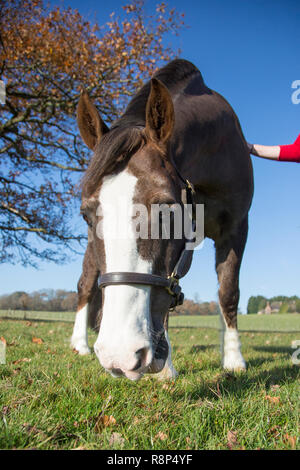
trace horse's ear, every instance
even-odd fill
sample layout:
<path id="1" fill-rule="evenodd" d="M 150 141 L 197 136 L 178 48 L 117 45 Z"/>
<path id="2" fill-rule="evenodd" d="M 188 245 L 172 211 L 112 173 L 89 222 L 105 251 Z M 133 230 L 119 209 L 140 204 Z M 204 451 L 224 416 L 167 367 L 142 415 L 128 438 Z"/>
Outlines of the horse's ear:
<path id="1" fill-rule="evenodd" d="M 172 99 L 168 90 L 162 82 L 155 78 L 151 79 L 151 88 L 146 107 L 146 133 L 147 137 L 154 141 L 159 145 L 161 144 L 165 145 L 171 136 L 174 126 L 175 121 L 173 104 Z"/>
<path id="2" fill-rule="evenodd" d="M 98 142 L 100 141 L 103 135 L 109 131 L 108 127 L 106 125 L 100 116 L 96 108 L 90 99 L 86 91 L 83 90 L 80 97 L 77 109 L 77 122 L 80 132 L 82 138 L 85 143 L 89 148 L 93 150 Z"/>

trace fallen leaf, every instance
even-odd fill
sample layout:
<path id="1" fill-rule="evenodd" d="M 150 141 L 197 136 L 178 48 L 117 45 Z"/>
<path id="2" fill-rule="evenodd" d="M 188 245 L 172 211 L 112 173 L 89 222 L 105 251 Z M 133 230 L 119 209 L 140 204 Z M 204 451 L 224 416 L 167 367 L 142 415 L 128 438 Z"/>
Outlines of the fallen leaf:
<path id="1" fill-rule="evenodd" d="M 159 439 L 163 441 L 167 439 L 168 435 L 167 437 L 167 434 L 166 434 L 161 431 L 157 433 L 155 437 L 157 439 Z"/>
<path id="2" fill-rule="evenodd" d="M 0 340 L 6 347 L 7 343 L 7 342 L 3 336 L 2 337 L 1 335 Z"/>
<path id="3" fill-rule="evenodd" d="M 292 436 L 287 433 L 283 436 L 283 441 L 284 443 L 289 445 L 294 449 L 296 446 L 296 440 L 297 440 L 296 436 Z"/>
<path id="4" fill-rule="evenodd" d="M 280 435 L 280 427 L 277 425 L 276 425 L 272 427 L 267 431 L 267 434 L 274 438 L 275 439 L 277 439 Z"/>
<path id="5" fill-rule="evenodd" d="M 167 382 L 162 385 L 162 389 L 169 391 L 174 391 L 174 387 L 175 383 L 174 381 L 169 381 Z"/>
<path id="6" fill-rule="evenodd" d="M 3 405 L 1 412 L 3 416 L 5 416 L 9 414 L 10 412 L 10 407 L 6 405 L 4 407 Z"/>
<path id="7" fill-rule="evenodd" d="M 36 337 L 32 337 L 32 342 L 36 344 L 43 344 L 44 341 L 40 338 Z"/>
<path id="8" fill-rule="evenodd" d="M 136 425 L 140 423 L 141 419 L 136 416 L 133 418 L 133 424 Z"/>
<path id="9" fill-rule="evenodd" d="M 119 446 L 123 447 L 125 443 L 125 440 L 120 433 L 115 432 L 111 434 L 109 441 L 109 445 L 111 446 L 116 445 L 121 445 Z"/>
<path id="10" fill-rule="evenodd" d="M 110 416 L 106 415 L 102 415 L 102 412 L 99 417 L 98 417 L 95 425 L 95 429 L 98 433 L 102 432 L 103 428 L 115 425 L 116 424 L 116 420 L 111 414 Z"/>
<path id="11" fill-rule="evenodd" d="M 31 425 L 28 423 L 23 423 L 23 425 L 22 425 L 25 431 L 29 434 L 37 434 L 39 432 L 37 428 L 35 427 L 37 426 Z"/>
<path id="12" fill-rule="evenodd" d="M 280 397 L 276 396 L 273 396 L 267 395 L 266 394 L 265 399 L 268 401 L 273 404 L 278 404 L 280 400 Z"/>
<path id="13" fill-rule="evenodd" d="M 227 447 L 231 450 L 238 445 L 237 436 L 237 431 L 233 431 L 229 430 L 227 433 Z"/>
<path id="14" fill-rule="evenodd" d="M 18 364 L 22 362 L 30 362 L 31 360 L 31 358 L 23 358 L 13 361 L 14 366 L 15 365 Z"/>

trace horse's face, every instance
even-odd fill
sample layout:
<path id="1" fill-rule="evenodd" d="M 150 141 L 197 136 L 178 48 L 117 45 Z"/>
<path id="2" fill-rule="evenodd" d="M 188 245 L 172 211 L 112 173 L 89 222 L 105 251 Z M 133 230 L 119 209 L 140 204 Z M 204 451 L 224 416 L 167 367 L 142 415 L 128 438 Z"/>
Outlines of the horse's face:
<path id="1" fill-rule="evenodd" d="M 176 175 L 168 157 L 168 141 L 173 129 L 174 115 L 172 101 L 166 88 L 159 81 L 153 81 L 147 105 L 145 130 L 135 130 L 142 134 L 142 143 L 126 164 L 120 165 L 112 172 L 101 178 L 92 194 L 83 195 L 82 211 L 90 226 L 95 259 L 101 274 L 113 272 L 126 272 L 156 274 L 166 277 L 171 273 L 180 255 L 184 243 L 182 239 L 175 239 L 171 224 L 170 237 L 162 238 L 161 221 L 154 209 L 159 204 L 178 208 L 181 204 L 181 194 Z M 138 284 L 130 285 L 107 285 L 103 290 L 103 300 L 100 330 L 94 349 L 103 367 L 115 376 L 124 375 L 133 380 L 139 379 L 144 372 L 159 372 L 164 366 L 168 353 L 168 346 L 164 333 L 164 321 L 172 299 L 164 288 Z M 104 131 L 109 133 L 95 108 L 88 99 L 87 95 L 83 95 L 79 104 L 78 121 L 81 134 L 88 146 L 95 150 L 92 166 L 101 160 L 102 147 L 100 138 Z"/>

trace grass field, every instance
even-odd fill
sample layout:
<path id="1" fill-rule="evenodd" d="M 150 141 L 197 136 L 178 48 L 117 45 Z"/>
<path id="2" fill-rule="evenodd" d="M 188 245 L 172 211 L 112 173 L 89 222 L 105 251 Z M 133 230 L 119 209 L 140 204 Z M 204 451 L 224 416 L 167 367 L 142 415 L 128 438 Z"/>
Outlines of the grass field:
<path id="1" fill-rule="evenodd" d="M 262 315 L 238 315 L 238 325 L 240 331 L 257 331 L 300 332 L 300 314 L 278 314 L 270 316 Z M 9 310 L 0 310 L 0 318 L 22 319 L 27 320 L 61 321 L 73 323 L 75 318 L 75 312 L 48 312 Z M 203 328 L 203 327 L 220 329 L 220 321 L 219 316 L 181 316 L 171 316 L 168 324 L 172 327 L 194 327 Z"/>
<path id="2" fill-rule="evenodd" d="M 300 314 L 288 314 L 258 315 L 238 315 L 238 327 L 240 331 L 262 331 L 285 332 L 293 332 L 297 331 L 300 332 Z M 185 327 L 195 327 L 220 328 L 220 321 L 219 316 L 175 316 L 170 318 L 170 326 Z"/>
<path id="3" fill-rule="evenodd" d="M 137 383 L 122 379 L 113 379 L 102 370 L 95 355 L 81 357 L 71 350 L 68 344 L 73 324 L 60 322 L 0 320 L 0 336 L 7 340 L 6 364 L 0 365 L 0 448 L 69 449 L 231 449 L 299 449 L 299 366 L 293 364 L 291 342 L 300 339 L 299 317 L 291 315 L 239 318 L 241 330 L 250 330 L 241 333 L 242 351 L 248 365 L 247 373 L 227 374 L 220 368 L 219 331 L 210 328 L 219 326 L 215 317 L 172 318 L 170 332 L 175 366 L 180 375 L 175 382 L 159 382 L 149 375 Z M 95 333 L 90 333 L 90 346 L 95 341 Z M 200 328 L 183 328 L 194 325 Z M 279 331 L 272 334 L 266 330 Z M 261 329 L 253 334 L 252 329 Z"/>

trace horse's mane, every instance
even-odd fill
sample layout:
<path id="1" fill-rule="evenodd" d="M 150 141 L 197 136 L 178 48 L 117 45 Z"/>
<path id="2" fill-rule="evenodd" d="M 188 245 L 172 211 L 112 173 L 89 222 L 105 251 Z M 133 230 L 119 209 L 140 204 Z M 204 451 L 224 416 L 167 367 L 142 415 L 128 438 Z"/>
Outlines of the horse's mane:
<path id="1" fill-rule="evenodd" d="M 102 177 L 115 171 L 121 162 L 125 162 L 146 143 L 143 131 L 145 125 L 145 111 L 148 98 L 150 91 L 151 83 L 149 80 L 131 100 L 122 116 L 114 122 L 109 132 L 103 136 L 95 151 L 94 155 L 83 177 L 81 186 L 85 197 L 90 197 L 97 188 Z M 200 73 L 196 67 L 191 63 L 182 59 L 176 59 L 157 71 L 153 76 L 161 81 L 171 91 L 184 83 L 197 73 L 202 78 Z"/>
<path id="2" fill-rule="evenodd" d="M 131 155 L 139 150 L 143 146 L 145 142 L 141 128 L 125 126 L 123 127 L 117 127 L 112 129 L 106 134 L 102 138 L 96 149 L 93 157 L 83 177 L 81 184 L 83 197 L 89 198 L 96 190 L 102 177 L 115 171 L 120 164 L 128 161 Z"/>

